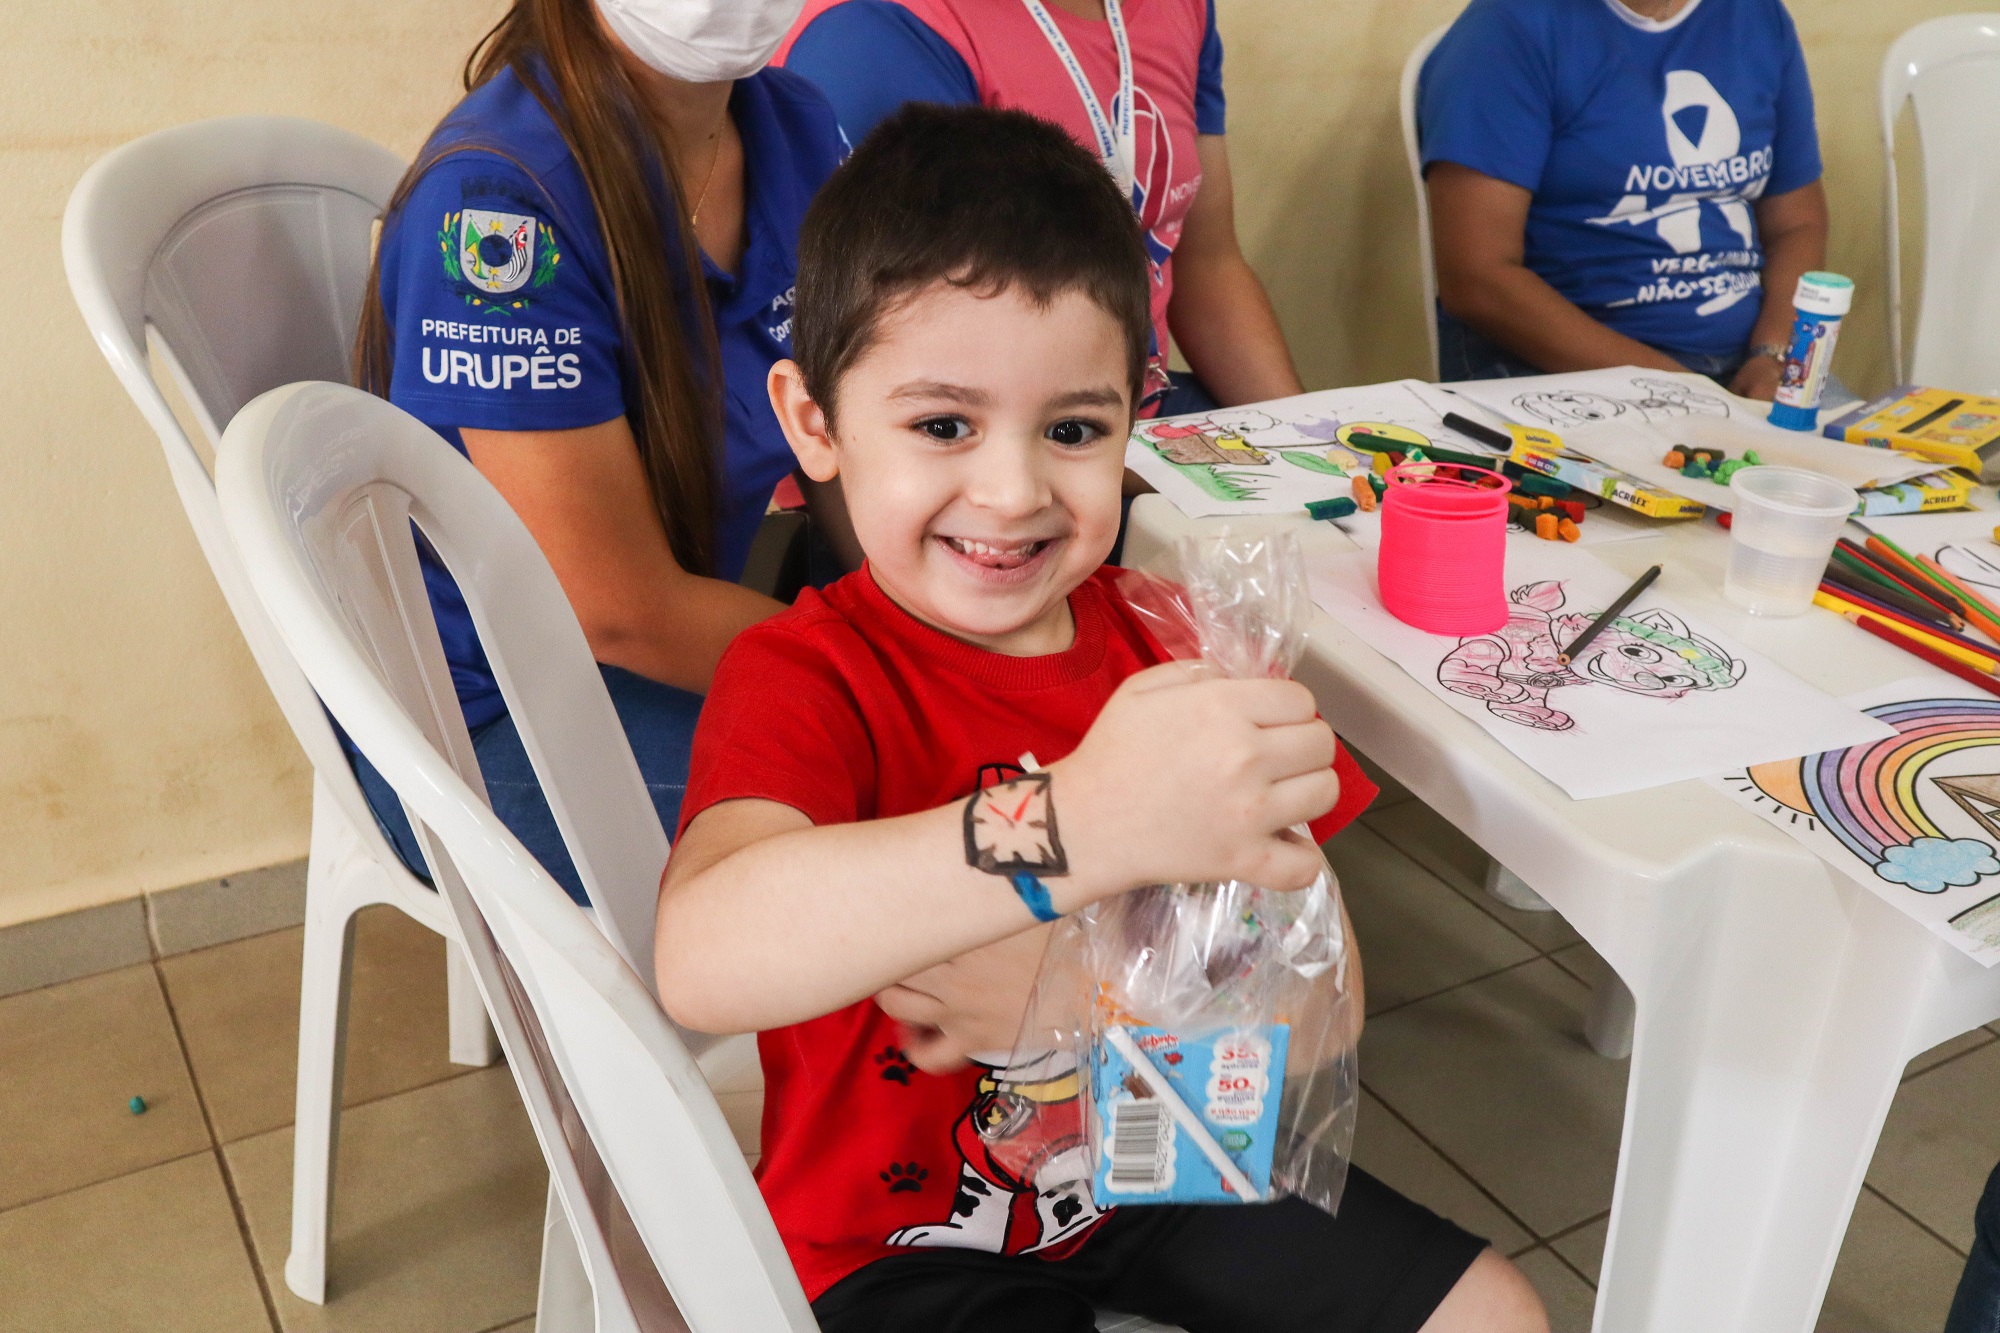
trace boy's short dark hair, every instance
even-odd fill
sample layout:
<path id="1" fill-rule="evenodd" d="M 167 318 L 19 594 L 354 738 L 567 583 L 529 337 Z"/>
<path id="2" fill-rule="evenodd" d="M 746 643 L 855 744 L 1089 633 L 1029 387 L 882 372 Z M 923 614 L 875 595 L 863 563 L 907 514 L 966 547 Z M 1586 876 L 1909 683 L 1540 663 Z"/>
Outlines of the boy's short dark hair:
<path id="1" fill-rule="evenodd" d="M 1145 379 L 1151 336 L 1149 268 L 1138 219 L 1102 164 L 1059 127 L 1018 111 L 911 103 L 881 123 L 826 182 L 804 216 L 800 238 L 792 346 L 807 390 L 830 418 L 840 378 L 866 350 L 884 313 L 899 299 L 938 280 L 985 292 L 1017 287 L 1044 305 L 1067 291 L 1081 292 L 1116 320 L 1124 334 L 1134 406 Z"/>

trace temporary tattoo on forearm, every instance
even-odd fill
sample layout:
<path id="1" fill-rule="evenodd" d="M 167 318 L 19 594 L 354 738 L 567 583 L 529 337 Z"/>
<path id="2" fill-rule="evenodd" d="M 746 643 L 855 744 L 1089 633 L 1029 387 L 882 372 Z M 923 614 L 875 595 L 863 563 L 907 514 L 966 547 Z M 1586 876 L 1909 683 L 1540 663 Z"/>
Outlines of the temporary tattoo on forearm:
<path id="1" fill-rule="evenodd" d="M 978 791 L 965 803 L 964 832 L 967 864 L 983 872 L 1007 877 L 1020 873 L 1059 876 L 1067 873 L 1067 860 L 1058 835 L 1049 774 L 1040 771 Z"/>

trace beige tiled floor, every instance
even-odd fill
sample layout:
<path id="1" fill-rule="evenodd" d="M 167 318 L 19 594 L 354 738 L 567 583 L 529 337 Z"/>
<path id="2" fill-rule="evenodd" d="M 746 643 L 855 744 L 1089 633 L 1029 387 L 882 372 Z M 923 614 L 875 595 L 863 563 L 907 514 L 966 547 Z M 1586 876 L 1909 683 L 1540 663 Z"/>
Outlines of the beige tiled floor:
<path id="1" fill-rule="evenodd" d="M 0 1000 L 0 1333 L 306 1333 L 530 1333 L 545 1175 L 506 1069 L 468 1071 L 446 1064 L 442 943 L 392 911 L 374 910 L 360 924 L 327 1307 L 308 1306 L 285 1290 L 299 932 L 291 929 Z M 1541 1290 L 1558 1333 L 1588 1329 L 1615 1168 L 1627 1066 L 1591 1054 L 1579 1036 L 1596 958 L 1559 917 L 1505 909 L 1483 893 L 1484 857 L 1429 810 L 1392 787 L 1363 823 L 1331 844 L 1365 953 L 1370 999 L 1356 1160 L 1392 1184 L 1494 1241 Z M 1972 1206 L 2000 1144 L 2000 1040 L 1980 1029 L 1913 1060 L 1854 1214 L 1820 1324 L 1839 1333 L 1938 1329 L 1970 1238 Z M 745 1149 L 755 1148 L 757 1097 L 731 1093 L 724 1108 Z M 145 1115 L 126 1110 L 133 1094 L 147 1098 Z"/>

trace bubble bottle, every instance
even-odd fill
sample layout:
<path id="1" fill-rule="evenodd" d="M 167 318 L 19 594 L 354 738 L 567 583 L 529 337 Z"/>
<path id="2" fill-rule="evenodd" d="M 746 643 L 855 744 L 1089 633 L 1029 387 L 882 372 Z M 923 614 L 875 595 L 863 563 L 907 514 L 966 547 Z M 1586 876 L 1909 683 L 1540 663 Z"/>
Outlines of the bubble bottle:
<path id="1" fill-rule="evenodd" d="M 1843 318 L 1850 308 L 1853 294 L 1852 279 L 1833 273 L 1815 271 L 1802 274 L 1795 294 L 1795 320 L 1774 402 L 1768 418 L 1772 424 L 1796 431 L 1811 431 L 1817 428 L 1818 409 Z"/>

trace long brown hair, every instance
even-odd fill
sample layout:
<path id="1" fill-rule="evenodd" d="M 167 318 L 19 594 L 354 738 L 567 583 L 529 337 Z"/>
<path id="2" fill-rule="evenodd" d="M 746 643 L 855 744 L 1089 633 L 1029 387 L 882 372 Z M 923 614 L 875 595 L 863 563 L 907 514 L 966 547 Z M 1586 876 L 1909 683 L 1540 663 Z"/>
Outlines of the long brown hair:
<path id="1" fill-rule="evenodd" d="M 668 145 L 596 19 L 590 0 L 517 0 L 469 54 L 462 79 L 469 93 L 510 68 L 550 116 L 577 162 L 592 202 L 612 281 L 637 418 L 631 421 L 652 498 L 677 563 L 692 574 L 713 575 L 719 438 L 722 430 L 720 364 L 697 240 Z M 379 253 L 372 267 L 356 339 L 355 370 L 357 386 L 387 397 L 394 360 L 393 340 L 380 296 Z M 420 155 L 393 192 L 384 216 L 395 216 L 422 175 L 448 152 L 507 151 L 504 146 L 458 142 Z"/>

